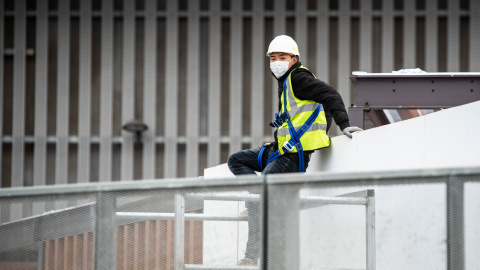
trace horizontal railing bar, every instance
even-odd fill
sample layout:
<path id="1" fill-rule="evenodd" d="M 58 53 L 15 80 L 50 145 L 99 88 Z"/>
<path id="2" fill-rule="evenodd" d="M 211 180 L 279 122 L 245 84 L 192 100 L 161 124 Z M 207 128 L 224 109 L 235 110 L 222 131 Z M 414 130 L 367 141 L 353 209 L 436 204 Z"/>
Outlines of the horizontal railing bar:
<path id="1" fill-rule="evenodd" d="M 185 264 L 184 267 L 184 269 L 203 269 L 222 270 L 259 270 L 261 269 L 257 266 L 215 266 L 207 265 L 209 266 L 199 265 L 189 264 Z"/>
<path id="2" fill-rule="evenodd" d="M 248 215 L 239 215 L 235 214 L 217 215 L 195 214 L 191 214 L 187 213 L 185 216 L 185 220 L 198 221 L 248 221 Z M 174 213 L 164 213 L 142 212 L 117 212 L 116 215 L 119 218 L 132 218 L 150 220 L 172 220 L 176 217 Z"/>
<path id="3" fill-rule="evenodd" d="M 206 200 L 210 200 L 231 201 L 256 201 L 260 200 L 260 195 L 258 194 L 227 194 L 203 193 L 189 193 L 185 196 L 189 197 Z"/>
<path id="4" fill-rule="evenodd" d="M 304 197 L 300 197 L 302 198 L 300 199 L 302 203 L 314 203 L 331 204 L 335 204 L 354 205 L 366 205 L 368 201 L 368 199 L 367 198 L 359 197 L 334 197 L 314 196 L 308 196 Z"/>

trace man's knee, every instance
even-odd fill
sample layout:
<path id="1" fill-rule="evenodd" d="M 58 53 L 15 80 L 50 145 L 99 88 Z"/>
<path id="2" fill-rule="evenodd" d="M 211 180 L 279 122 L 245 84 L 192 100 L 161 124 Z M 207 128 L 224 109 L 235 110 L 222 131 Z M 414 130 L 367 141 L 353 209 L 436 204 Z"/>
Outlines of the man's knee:
<path id="1" fill-rule="evenodd" d="M 231 166 L 235 166 L 238 162 L 238 160 L 236 156 L 238 155 L 238 152 L 235 153 L 231 154 L 230 154 L 227 160 L 228 167 L 231 168 L 233 167 Z"/>

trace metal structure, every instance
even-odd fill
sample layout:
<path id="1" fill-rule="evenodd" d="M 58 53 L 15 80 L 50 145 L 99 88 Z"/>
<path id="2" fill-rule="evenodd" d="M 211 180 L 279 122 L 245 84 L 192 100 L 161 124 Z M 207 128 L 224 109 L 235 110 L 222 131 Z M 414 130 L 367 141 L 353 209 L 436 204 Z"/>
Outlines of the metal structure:
<path id="1" fill-rule="evenodd" d="M 469 72 L 463 73 L 420 73 L 414 74 L 353 72 L 350 78 L 356 89 L 355 106 L 349 108 L 350 124 L 356 126 L 363 128 L 367 115 L 376 126 L 390 123 L 385 118 L 383 110 L 390 109 L 401 111 L 420 109 L 434 109 L 439 110 L 461 105 L 480 100 L 480 73 Z"/>
<path id="2" fill-rule="evenodd" d="M 452 168 L 432 170 L 415 170 L 355 173 L 304 175 L 273 175 L 265 177 L 250 177 L 201 180 L 195 179 L 109 183 L 4 189 L 0 191 L 1 215 L 10 217 L 10 221 L 0 224 L 0 237 L 2 241 L 0 248 L 0 264 L 9 259 L 18 263 L 31 263 L 21 259 L 36 246 L 37 268 L 44 269 L 47 260 L 41 251 L 48 249 L 45 243 L 63 236 L 94 232 L 94 254 L 88 256 L 88 260 L 94 260 L 95 269 L 114 269 L 127 253 L 121 253 L 119 244 L 128 241 L 115 229 L 119 226 L 149 220 L 174 219 L 174 242 L 175 257 L 170 258 L 171 269 L 259 269 L 255 268 L 229 266 L 225 267 L 186 263 L 187 256 L 184 252 L 185 243 L 192 237 L 186 237 L 185 220 L 224 220 L 233 221 L 245 220 L 245 215 L 208 216 L 190 212 L 203 208 L 203 200 L 229 201 L 234 200 L 263 200 L 261 211 L 265 213 L 263 224 L 267 224 L 263 244 L 265 248 L 260 269 L 299 269 L 303 262 L 298 255 L 303 245 L 298 236 L 305 225 L 300 226 L 301 211 L 311 211 L 325 204 L 358 204 L 367 206 L 366 222 L 367 260 L 366 270 L 378 267 L 379 260 L 375 238 L 378 223 L 374 209 L 380 207 L 393 211 L 402 198 L 408 195 L 401 192 L 399 197 L 385 196 L 381 202 L 375 193 L 375 200 L 371 191 L 351 193 L 334 197 L 310 195 L 302 195 L 303 191 L 356 188 L 363 187 L 378 189 L 385 193 L 384 187 L 398 188 L 411 187 L 417 190 L 419 185 L 426 185 L 428 193 L 432 192 L 431 187 L 442 185 L 445 191 L 445 224 L 436 224 L 428 228 L 437 230 L 445 226 L 446 242 L 431 238 L 434 243 L 444 243 L 449 252 L 445 259 L 449 269 L 464 269 L 476 259 L 467 255 L 466 245 L 472 245 L 464 239 L 466 231 L 479 221 L 466 218 L 473 212 L 464 210 L 472 205 L 465 205 L 466 184 L 479 184 L 480 168 Z M 141 245 L 151 252 L 149 258 L 160 256 L 163 244 L 150 242 L 152 223 L 145 223 L 145 237 L 133 243 L 139 253 Z M 44 204 L 54 210 L 40 215 L 30 216 L 29 212 L 40 204 Z M 232 196 L 232 192 L 254 190 L 255 194 Z M 382 229 L 384 234 L 396 226 L 389 221 Z M 414 249 L 428 257 L 432 250 Z M 323 269 L 312 265 L 304 265 L 304 269 Z M 471 253 L 480 248 L 477 241 Z M 65 248 L 72 242 L 58 242 L 63 244 Z M 404 262 L 399 262 L 399 267 L 405 267 Z M 396 263 L 388 260 L 392 268 Z M 257 193 L 266 188 L 266 193 Z M 64 209 L 65 203 L 72 206 Z M 432 224 L 429 216 L 427 224 Z M 396 249 L 396 244 L 388 249 Z M 197 252 L 207 252 L 199 248 Z M 315 246 L 321 242 L 313 242 Z"/>
<path id="3" fill-rule="evenodd" d="M 225 162 L 230 152 L 272 140 L 272 131 L 268 125 L 277 107 L 276 86 L 266 64 L 265 50 L 274 35 L 288 34 L 296 39 L 302 51 L 301 61 L 320 78 L 338 89 L 348 107 L 351 103 L 351 87 L 348 77 L 354 69 L 372 72 L 388 72 L 402 68 L 419 67 L 430 72 L 476 72 L 480 70 L 479 2 L 475 0 L 450 1 L 444 0 L 403 1 L 383 0 L 342 1 L 273 0 L 249 1 L 148 0 L 144 1 L 116 0 L 92 1 L 24 1 L 0 0 L 0 139 L 0 173 L 2 187 L 177 177 L 201 175 L 201 169 Z M 121 127 L 133 118 L 148 124 L 149 130 L 143 136 L 143 145 L 135 145 L 135 135 L 122 131 Z M 340 134 L 334 126 L 330 135 Z"/>

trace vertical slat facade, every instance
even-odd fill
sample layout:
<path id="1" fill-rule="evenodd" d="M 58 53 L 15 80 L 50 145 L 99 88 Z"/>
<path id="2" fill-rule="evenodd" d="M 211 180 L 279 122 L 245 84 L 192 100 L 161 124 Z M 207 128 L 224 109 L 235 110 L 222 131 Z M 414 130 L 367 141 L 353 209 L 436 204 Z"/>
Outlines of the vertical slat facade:
<path id="1" fill-rule="evenodd" d="M 429 72 L 438 72 L 438 18 L 437 14 L 438 4 L 437 0 L 426 0 L 426 35 L 425 46 L 426 48 L 425 53 L 426 63 L 425 70 Z"/>
<path id="2" fill-rule="evenodd" d="M 265 54 L 272 37 L 287 33 L 296 39 L 300 49 L 302 63 L 315 72 L 318 78 L 334 86 L 341 94 L 346 105 L 350 105 L 351 85 L 349 77 L 353 70 L 390 72 L 395 69 L 418 67 L 429 72 L 444 71 L 480 71 L 479 2 L 426 0 L 421 2 L 412 0 L 398 1 L 391 0 L 331 1 L 270 1 L 198 1 L 127 1 L 60 1 L 55 5 L 45 0 L 1 2 L 0 9 L 0 106 L 0 169 L 3 186 L 21 186 L 33 183 L 26 178 L 32 177 L 34 185 L 91 181 L 132 180 L 135 175 L 144 178 L 168 178 L 183 174 L 191 178 L 202 173 L 201 163 L 209 167 L 227 162 L 225 155 L 249 146 L 254 147 L 274 138 L 266 123 L 278 108 L 277 82 L 271 75 Z M 134 134 L 120 130 L 122 125 L 137 117 L 150 127 L 137 146 Z M 335 135 L 339 129 L 332 127 L 329 135 Z M 68 179 L 72 169 L 76 179 Z M 34 205 L 34 211 L 41 211 L 40 205 Z M 199 162 L 205 152 L 207 161 Z M 204 113 L 209 119 L 200 119 Z M 162 169 L 156 168 L 160 161 Z"/>
<path id="3" fill-rule="evenodd" d="M 188 177 L 193 177 L 198 175 L 199 167 L 198 168 L 199 150 L 199 120 L 200 106 L 199 102 L 200 84 L 200 32 L 200 0 L 190 0 L 188 7 L 188 17 L 187 64 L 187 101 L 186 132 L 186 153 L 185 176 Z"/>
<path id="4" fill-rule="evenodd" d="M 458 1 L 448 0 L 448 34 L 447 32 L 448 39 L 447 46 L 448 50 L 447 55 L 447 72 L 460 72 L 460 23 L 459 8 L 460 2 Z"/>
<path id="5" fill-rule="evenodd" d="M 165 62 L 166 68 L 165 103 L 164 107 L 165 125 L 165 148 L 164 171 L 164 177 L 168 178 L 175 177 L 177 173 L 177 152 L 178 117 L 177 115 L 178 105 L 178 28 L 177 1 L 173 0 L 167 0 L 166 37 L 166 46 L 169 52 L 165 52 L 165 58 L 169 60 Z"/>
<path id="6" fill-rule="evenodd" d="M 208 95 L 208 162 L 208 166 L 215 166 L 220 163 L 220 139 L 221 133 L 220 128 L 221 114 L 219 113 L 221 106 L 221 55 L 221 0 L 211 0 L 209 4 L 210 11 L 209 22 L 209 52 L 209 60 Z"/>
<path id="7" fill-rule="evenodd" d="M 135 1 L 124 0 L 123 21 L 123 50 L 122 61 L 123 61 L 122 70 L 122 125 L 126 124 L 129 121 L 134 120 L 135 102 L 135 27 L 136 23 L 135 14 Z M 122 131 L 122 135 L 123 141 L 122 145 L 121 172 L 121 180 L 133 180 L 133 174 L 134 164 L 133 153 L 134 149 L 133 147 L 135 136 L 136 135 L 126 131 Z"/>
<path id="8" fill-rule="evenodd" d="M 343 100 L 346 105 L 350 104 L 350 82 L 346 79 L 351 73 L 351 69 L 350 67 L 351 61 L 350 57 L 351 53 L 351 42 L 350 38 L 351 32 L 350 1 L 344 0 L 339 2 L 338 42 L 338 55 L 337 86 L 337 90 L 340 94 L 342 96 Z"/>
<path id="9" fill-rule="evenodd" d="M 24 172 L 24 149 L 25 115 L 25 91 L 26 61 L 26 5 L 25 0 L 21 0 L 15 2 L 14 51 L 14 59 L 13 112 L 13 136 L 11 180 L 10 186 L 14 187 L 23 186 Z"/>
<path id="10" fill-rule="evenodd" d="M 362 0 L 360 4 L 360 49 L 360 71 L 373 72 L 372 67 L 372 23 L 373 25 L 372 18 L 372 0 Z"/>
<path id="11" fill-rule="evenodd" d="M 57 74 L 57 132 L 56 165 L 55 184 L 63 184 L 67 183 L 68 175 L 68 148 L 69 126 L 69 100 L 70 64 L 70 1 L 60 1 L 59 4 L 58 33 Z"/>
<path id="12" fill-rule="evenodd" d="M 243 1 L 240 0 L 236 1 L 232 1 L 231 6 L 230 33 L 230 91 L 229 109 L 230 107 L 229 116 L 229 127 L 230 145 L 229 152 L 232 153 L 241 150 L 241 144 L 243 127 L 242 114 L 243 71 L 244 70 L 243 63 L 243 48 L 242 44 L 243 40 L 243 18 L 242 13 Z"/>
<path id="13" fill-rule="evenodd" d="M 35 92 L 35 135 L 34 162 L 34 185 L 46 185 L 46 159 L 47 119 L 48 115 L 47 111 L 48 97 L 48 24 L 48 0 L 39 0 L 37 3 L 36 39 Z"/>
<path id="14" fill-rule="evenodd" d="M 102 21 L 101 58 L 101 90 L 100 129 L 100 152 L 99 181 L 111 181 L 112 177 L 112 123 L 113 91 L 113 19 L 113 0 L 104 0 L 102 3 Z"/>
<path id="15" fill-rule="evenodd" d="M 0 95 L 0 107 L 3 108 L 4 106 L 4 74 L 3 69 L 4 71 L 4 20 L 4 1 L 0 0 L 0 57 Z M 4 112 L 3 114 L 3 109 L 0 109 L 0 143 L 4 144 L 3 143 L 3 118 Z M 3 164 L 2 160 L 3 154 L 3 144 L 0 148 L 0 183 L 2 183 L 4 177 L 2 172 Z"/>
<path id="16" fill-rule="evenodd" d="M 470 71 L 474 71 L 476 72 L 480 71 L 480 35 L 477 33 L 480 33 L 480 1 L 471 0 L 469 4 L 470 4 L 470 29 L 469 33 L 470 45 L 469 47 L 470 63 L 469 62 Z"/>
<path id="17" fill-rule="evenodd" d="M 80 29 L 79 66 L 79 102 L 78 139 L 79 137 L 78 147 L 77 183 L 90 182 L 90 157 L 91 123 L 92 71 L 92 9 L 90 1 L 81 1 L 80 6 Z"/>
<path id="18" fill-rule="evenodd" d="M 404 12 L 403 19 L 404 17 L 403 26 L 403 63 L 402 68 L 416 68 L 416 23 L 415 0 L 404 0 Z"/>
<path id="19" fill-rule="evenodd" d="M 329 5 L 328 1 L 317 0 L 317 11 L 318 15 L 316 19 L 316 25 L 317 29 L 316 34 L 316 51 L 317 55 L 316 62 L 316 75 L 320 80 L 327 81 L 330 75 L 329 68 L 330 55 L 329 50 L 329 36 L 330 32 L 329 30 L 330 26 L 329 9 Z"/>
<path id="20" fill-rule="evenodd" d="M 391 72 L 394 68 L 394 51 L 395 47 L 394 38 L 394 13 L 393 0 L 384 0 L 382 3 L 382 61 L 381 72 Z"/>
<path id="21" fill-rule="evenodd" d="M 264 139 L 263 137 L 264 125 L 264 80 L 265 58 L 264 37 L 265 33 L 264 26 L 263 10 L 264 6 L 264 1 L 262 0 L 253 1 L 252 35 L 252 46 L 251 53 L 252 51 L 251 84 L 251 118 L 250 122 L 251 136 L 251 146 L 254 147 L 262 144 Z"/>
<path id="22" fill-rule="evenodd" d="M 156 76 L 157 50 L 156 45 L 157 22 L 156 18 L 157 6 L 156 0 L 147 0 L 145 3 L 145 10 L 146 14 L 145 19 L 145 36 L 144 49 L 144 100 L 143 104 L 144 112 L 144 123 L 148 126 L 148 130 L 143 135 L 144 140 L 143 159 L 143 179 L 155 179 L 155 154 L 156 116 Z"/>

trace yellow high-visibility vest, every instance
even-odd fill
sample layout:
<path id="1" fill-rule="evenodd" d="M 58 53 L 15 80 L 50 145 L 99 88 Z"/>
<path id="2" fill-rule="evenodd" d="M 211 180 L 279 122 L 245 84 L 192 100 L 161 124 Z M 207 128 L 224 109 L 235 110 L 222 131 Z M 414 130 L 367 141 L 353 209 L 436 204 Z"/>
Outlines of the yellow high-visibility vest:
<path id="1" fill-rule="evenodd" d="M 318 106 L 321 106 L 321 110 L 317 117 L 313 123 L 300 139 L 301 144 L 304 151 L 310 151 L 330 146 L 330 137 L 326 134 L 327 124 L 325 113 L 322 105 L 311 100 L 302 100 L 297 98 L 294 94 L 291 79 L 291 74 L 298 69 L 293 69 L 286 79 L 286 91 L 282 91 L 281 100 L 281 106 L 280 113 L 284 113 L 285 108 L 284 99 L 285 101 L 284 94 L 286 92 L 287 95 L 286 100 L 286 108 L 291 121 L 294 127 L 297 131 L 310 117 Z M 278 147 L 281 153 L 282 151 L 282 146 L 291 139 L 288 124 L 286 120 L 277 130 Z M 296 153 L 297 149 L 295 148 L 287 153 Z M 304 69 L 308 71 L 307 67 L 301 66 L 299 68 Z"/>

